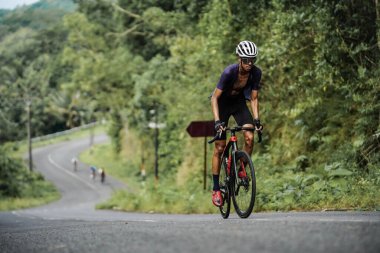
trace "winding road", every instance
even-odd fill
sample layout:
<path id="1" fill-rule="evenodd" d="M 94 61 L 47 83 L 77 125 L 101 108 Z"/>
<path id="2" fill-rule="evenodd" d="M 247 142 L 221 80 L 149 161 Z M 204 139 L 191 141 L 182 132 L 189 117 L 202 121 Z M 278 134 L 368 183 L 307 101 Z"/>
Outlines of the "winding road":
<path id="1" fill-rule="evenodd" d="M 224 220 L 218 215 L 175 215 L 131 213 L 101 210 L 95 210 L 95 205 L 110 197 L 113 190 L 123 188 L 128 189 L 126 185 L 108 176 L 104 184 L 91 179 L 88 165 L 80 163 L 78 171 L 73 171 L 71 158 L 89 147 L 89 139 L 80 139 L 47 146 L 34 150 L 34 159 L 37 170 L 44 174 L 45 178 L 55 184 L 62 196 L 60 200 L 44 206 L 9 212 L 0 212 L 0 252 L 156 252 L 274 252 L 380 252 L 380 212 L 301 212 L 279 213 L 253 213 L 249 219 L 240 219 L 233 214 L 228 220 Z M 97 143 L 107 141 L 105 135 L 95 137 Z"/>

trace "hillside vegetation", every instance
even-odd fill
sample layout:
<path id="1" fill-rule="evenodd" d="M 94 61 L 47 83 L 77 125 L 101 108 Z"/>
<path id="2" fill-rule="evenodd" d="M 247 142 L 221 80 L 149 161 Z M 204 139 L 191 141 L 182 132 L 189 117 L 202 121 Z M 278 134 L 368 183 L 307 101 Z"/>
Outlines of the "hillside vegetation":
<path id="1" fill-rule="evenodd" d="M 263 144 L 255 145 L 254 156 L 259 185 L 258 208 L 262 210 L 345 208 L 378 209 L 380 204 L 380 90 L 379 75 L 380 44 L 379 7 L 377 1 L 308 0 L 304 1 L 285 0 L 204 0 L 200 1 L 176 0 L 152 1 L 148 0 L 88 1 L 76 0 L 76 10 L 52 9 L 46 12 L 43 5 L 34 5 L 35 9 L 22 9 L 0 14 L 0 48 L 0 105 L 1 143 L 25 138 L 25 133 L 18 130 L 26 121 L 25 104 L 30 101 L 33 112 L 33 136 L 40 135 L 80 125 L 97 119 L 106 118 L 112 122 L 109 131 L 112 141 L 112 153 L 107 156 L 113 168 L 118 167 L 130 176 L 138 173 L 143 165 L 147 172 L 146 188 L 135 194 L 120 193 L 123 199 L 149 195 L 159 201 L 172 193 L 167 209 L 179 198 L 194 199 L 197 194 L 207 196 L 198 199 L 198 204 L 210 197 L 202 190 L 203 139 L 190 139 L 185 130 L 190 121 L 212 119 L 209 97 L 226 65 L 236 62 L 235 47 L 239 41 L 247 39 L 255 42 L 259 49 L 257 65 L 262 69 L 263 75 L 259 97 L 261 120 L 265 128 Z M 159 157 L 160 179 L 157 185 L 153 184 L 154 131 L 146 126 L 155 120 L 166 125 L 159 133 Z M 116 208 L 131 210 L 136 207 L 125 206 Z M 38 10 L 38 19 L 32 14 Z M 52 3 L 57 1 L 40 1 Z"/>

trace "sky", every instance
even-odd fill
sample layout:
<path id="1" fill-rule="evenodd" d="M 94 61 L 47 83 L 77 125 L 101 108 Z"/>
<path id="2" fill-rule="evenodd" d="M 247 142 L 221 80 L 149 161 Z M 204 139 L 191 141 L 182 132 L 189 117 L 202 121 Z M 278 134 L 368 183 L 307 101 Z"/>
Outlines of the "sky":
<path id="1" fill-rule="evenodd" d="M 24 4 L 30 4 L 40 1 L 38 0 L 0 0 L 0 9 L 13 9 L 18 6 L 20 6 Z"/>

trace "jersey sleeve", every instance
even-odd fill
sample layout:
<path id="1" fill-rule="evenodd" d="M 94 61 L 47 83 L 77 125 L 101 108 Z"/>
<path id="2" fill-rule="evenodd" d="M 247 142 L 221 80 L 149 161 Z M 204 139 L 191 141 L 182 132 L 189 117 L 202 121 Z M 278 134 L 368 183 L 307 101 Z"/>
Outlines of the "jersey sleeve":
<path id="1" fill-rule="evenodd" d="M 258 91 L 260 88 L 261 74 L 261 70 L 258 68 L 256 68 L 252 74 L 252 76 L 249 81 L 249 85 L 244 89 L 244 95 L 246 99 L 247 100 L 251 100 L 251 96 L 252 90 L 254 90 Z"/>

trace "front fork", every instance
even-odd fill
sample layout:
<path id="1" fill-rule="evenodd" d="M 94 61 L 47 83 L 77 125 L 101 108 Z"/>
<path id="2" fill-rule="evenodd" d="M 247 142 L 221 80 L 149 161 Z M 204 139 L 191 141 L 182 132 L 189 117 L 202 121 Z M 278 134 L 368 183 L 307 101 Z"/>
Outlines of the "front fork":
<path id="1" fill-rule="evenodd" d="M 227 159 L 224 155 L 221 157 L 225 157 L 222 159 L 226 159 L 227 160 L 222 162 L 226 162 L 227 166 L 227 181 L 228 179 L 228 182 L 231 177 L 232 160 L 233 161 L 235 162 L 234 155 L 234 153 L 237 149 L 237 144 L 236 142 L 232 142 L 231 144 L 230 142 L 226 148 L 228 154 L 228 158 Z M 231 147 L 232 151 L 230 153 L 230 149 Z M 236 167 L 235 170 L 236 172 Z"/>
<path id="2" fill-rule="evenodd" d="M 236 150 L 232 152 L 232 158 L 231 160 L 233 161 L 235 173 L 233 179 L 234 177 L 234 187 L 232 187 L 235 192 L 236 197 L 239 193 L 240 187 L 246 187 L 246 176 L 247 176 L 245 167 L 244 163 L 236 158 L 236 154 L 237 150 Z M 239 169 L 243 170 L 242 171 L 242 178 L 239 177 Z"/>

